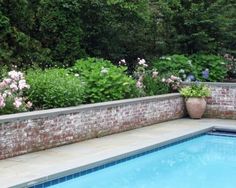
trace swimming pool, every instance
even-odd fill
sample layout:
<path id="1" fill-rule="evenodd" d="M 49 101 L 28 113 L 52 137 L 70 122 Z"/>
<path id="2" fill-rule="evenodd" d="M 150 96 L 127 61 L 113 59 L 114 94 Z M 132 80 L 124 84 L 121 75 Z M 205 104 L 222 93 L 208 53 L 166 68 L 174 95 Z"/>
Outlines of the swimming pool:
<path id="1" fill-rule="evenodd" d="M 236 188 L 236 137 L 219 136 L 211 135 L 202 135 L 195 138 L 167 147 L 157 149 L 119 161 L 100 167 L 99 167 L 58 179 L 39 185 L 33 186 L 36 188 L 42 187 L 59 188 L 139 188 L 207 188 L 211 187 L 218 188 Z"/>

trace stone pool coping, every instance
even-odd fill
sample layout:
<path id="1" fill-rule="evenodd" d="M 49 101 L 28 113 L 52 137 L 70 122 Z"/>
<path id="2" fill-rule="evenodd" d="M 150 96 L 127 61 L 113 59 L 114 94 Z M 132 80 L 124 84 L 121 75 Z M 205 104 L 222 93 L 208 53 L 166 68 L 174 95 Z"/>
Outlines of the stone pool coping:
<path id="1" fill-rule="evenodd" d="M 26 187 L 36 183 L 41 183 L 56 178 L 61 177 L 98 166 L 143 152 L 154 148 L 159 147 L 197 135 L 206 132 L 215 128 L 233 129 L 236 130 L 236 120 L 204 119 L 200 120 L 182 119 L 175 120 L 129 131 L 113 135 L 77 143 L 47 150 L 7 159 L 0 161 L 0 184 L 2 188 L 7 187 L 13 187 L 17 188 Z"/>

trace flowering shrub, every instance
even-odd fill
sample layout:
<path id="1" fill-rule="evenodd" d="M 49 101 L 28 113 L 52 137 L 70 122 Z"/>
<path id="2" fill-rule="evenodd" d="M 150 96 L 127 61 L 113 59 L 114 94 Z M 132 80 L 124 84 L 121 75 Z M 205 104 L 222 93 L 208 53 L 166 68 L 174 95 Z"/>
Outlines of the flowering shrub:
<path id="1" fill-rule="evenodd" d="M 148 65 L 144 59 L 137 58 L 137 65 L 134 74 L 134 76 L 136 80 L 136 86 L 138 90 L 138 96 L 149 96 L 167 93 L 169 93 L 170 89 L 168 85 L 166 83 L 162 82 L 161 77 L 156 69 L 147 69 Z"/>
<path id="2" fill-rule="evenodd" d="M 188 76 L 192 73 L 194 68 L 191 59 L 183 55 L 171 55 L 173 56 L 168 56 L 160 57 L 159 59 L 155 59 L 152 63 L 153 67 L 159 71 L 161 73 L 165 75 L 176 75 L 176 76 L 181 78 L 181 80 L 186 80 Z"/>
<path id="3" fill-rule="evenodd" d="M 22 72 L 20 72 L 13 70 L 8 73 L 8 77 L 4 78 L 2 82 L 0 82 L 0 114 L 5 114 L 18 112 L 27 111 L 32 105 L 32 104 L 23 93 L 31 87 L 26 83 L 26 81 Z"/>
<path id="4" fill-rule="evenodd" d="M 82 103 L 84 98 L 84 85 L 81 81 L 78 75 L 70 75 L 68 71 L 64 69 L 57 69 L 48 69 L 43 71 L 41 70 L 29 70 L 26 76 L 27 80 L 31 86 L 27 93 L 28 93 L 29 99 L 34 103 L 34 109 L 46 109 L 60 107 L 76 106 Z"/>
<path id="5" fill-rule="evenodd" d="M 210 82 L 223 81 L 227 74 L 226 62 L 225 61 L 222 57 L 214 55 L 196 54 L 191 56 L 193 67 L 194 65 L 193 73 L 196 78 L 196 80 L 201 81 L 208 81 Z"/>
<path id="6" fill-rule="evenodd" d="M 163 78 L 162 81 L 168 85 L 169 85 L 173 92 L 174 92 L 178 91 L 181 87 L 182 80 L 180 79 L 182 78 L 172 75 L 171 76 L 166 79 L 167 78 Z"/>
<path id="7" fill-rule="evenodd" d="M 91 103 L 107 101 L 115 100 L 133 97 L 136 95 L 135 88 L 135 81 L 125 73 L 126 69 L 127 68 L 123 66 L 126 64 L 125 60 L 120 60 L 120 67 L 115 66 L 109 61 L 101 59 L 91 58 L 86 59 L 82 59 L 77 61 L 75 65 L 68 70 L 73 74 L 79 74 L 81 78 L 86 83 L 85 96 L 85 103 Z"/>

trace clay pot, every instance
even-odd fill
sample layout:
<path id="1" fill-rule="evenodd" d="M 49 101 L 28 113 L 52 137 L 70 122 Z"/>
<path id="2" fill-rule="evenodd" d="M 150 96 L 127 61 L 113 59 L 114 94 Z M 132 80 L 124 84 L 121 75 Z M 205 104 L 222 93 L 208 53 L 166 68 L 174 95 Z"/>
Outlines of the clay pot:
<path id="1" fill-rule="evenodd" d="M 194 119 L 200 119 L 203 115 L 206 109 L 206 105 L 207 105 L 205 98 L 193 98 L 195 97 L 186 99 L 186 106 L 189 116 Z"/>

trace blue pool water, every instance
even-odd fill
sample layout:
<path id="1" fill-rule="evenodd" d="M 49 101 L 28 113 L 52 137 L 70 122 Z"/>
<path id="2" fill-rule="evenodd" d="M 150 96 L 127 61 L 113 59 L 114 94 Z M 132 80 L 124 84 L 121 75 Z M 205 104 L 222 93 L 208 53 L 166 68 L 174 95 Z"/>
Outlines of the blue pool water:
<path id="1" fill-rule="evenodd" d="M 204 135 L 199 137 L 144 155 L 94 172 L 54 185 L 50 186 L 50 188 L 236 188 L 236 138 L 234 137 L 215 136 L 209 135 Z"/>

